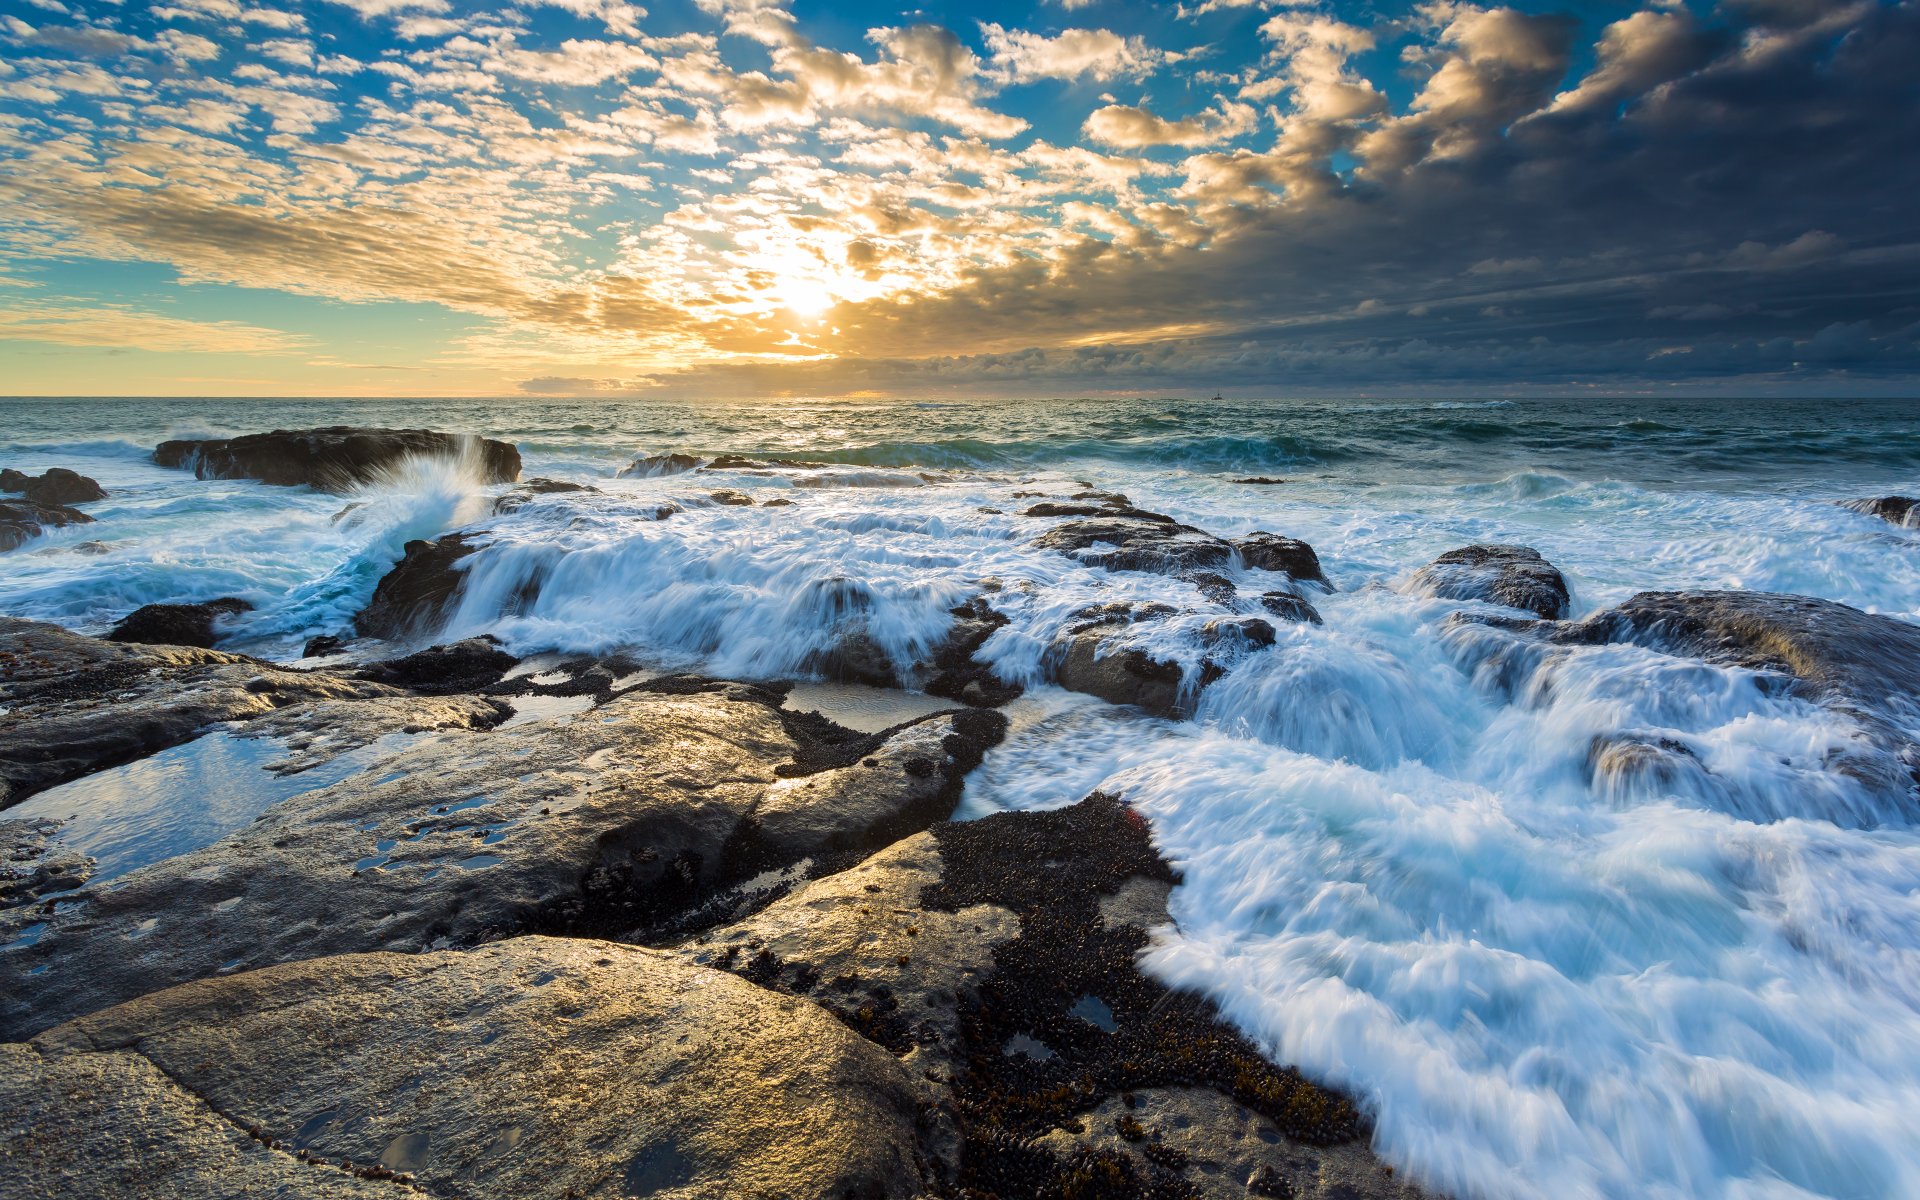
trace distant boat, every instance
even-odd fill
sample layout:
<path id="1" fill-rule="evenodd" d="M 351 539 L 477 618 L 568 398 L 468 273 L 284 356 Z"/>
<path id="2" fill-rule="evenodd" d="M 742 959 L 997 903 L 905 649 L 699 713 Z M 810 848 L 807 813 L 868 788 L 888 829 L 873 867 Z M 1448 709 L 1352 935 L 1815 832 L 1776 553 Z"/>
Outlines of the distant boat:
<path id="1" fill-rule="evenodd" d="M 1212 399 L 1213 402 L 1220 402 L 1224 400 L 1224 397 L 1220 394 L 1216 394 Z"/>

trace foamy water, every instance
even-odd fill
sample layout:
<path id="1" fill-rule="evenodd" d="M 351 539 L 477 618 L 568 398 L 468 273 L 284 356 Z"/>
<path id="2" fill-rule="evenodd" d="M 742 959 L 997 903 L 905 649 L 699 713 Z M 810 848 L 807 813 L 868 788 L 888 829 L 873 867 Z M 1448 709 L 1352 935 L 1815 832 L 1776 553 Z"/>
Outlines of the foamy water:
<path id="1" fill-rule="evenodd" d="M 342 632 L 407 540 L 465 527 L 483 544 L 444 636 L 492 632 L 517 652 L 627 650 L 651 666 L 765 678 L 799 676 L 852 628 L 865 632 L 905 670 L 945 634 L 951 607 L 982 592 L 1011 620 L 982 651 L 1004 678 L 1036 686 L 1009 710 L 1015 730 L 969 781 L 963 812 L 1063 805 L 1101 787 L 1138 803 L 1185 879 L 1147 963 L 1161 977 L 1205 991 L 1278 1057 L 1351 1089 L 1376 1117 L 1376 1149 L 1415 1177 L 1465 1197 L 1908 1197 L 1920 1192 L 1920 840 L 1893 801 L 1830 765 L 1856 732 L 1845 717 L 1790 697 L 1758 676 L 1622 645 L 1520 653 L 1507 635 L 1447 624 L 1465 605 L 1410 594 L 1408 576 L 1443 550 L 1481 540 L 1531 544 L 1567 573 L 1580 614 L 1651 588 L 1738 587 L 1821 596 L 1906 619 L 1920 618 L 1920 535 L 1831 503 L 1920 486 L 1920 421 L 1895 404 L 1564 403 L 1218 406 L 1162 402 L 1008 405 L 554 405 L 16 404 L 0 465 L 81 469 L 114 492 L 85 525 L 0 559 L 0 610 L 97 631 L 141 602 L 239 595 L 258 605 L 234 631 L 238 647 L 289 658 L 308 635 Z M 1087 484 L 1228 537 L 1260 528 L 1311 541 L 1338 590 L 1311 597 L 1325 625 L 1281 625 L 1277 645 L 1235 656 L 1188 722 L 1166 722 L 1041 685 L 1046 645 L 1089 604 L 1161 601 L 1183 612 L 1131 632 L 1153 654 L 1197 667 L 1210 607 L 1191 582 L 1095 570 L 1027 544 L 1054 522 L 1018 516 L 1034 492 L 1065 495 Z M 233 431 L 348 421 L 476 431 L 519 443 L 529 475 L 590 482 L 599 492 L 548 495 L 505 517 L 459 464 L 417 463 L 352 496 L 197 480 L 142 461 L 152 444 L 195 420 Z M 676 451 L 825 458 L 831 470 L 615 477 L 635 455 Z M 1594 771 L 1595 746 L 1622 735 L 1683 745 L 1698 769 L 1624 776 Z M 1248 611 L 1280 576 L 1231 569 Z M 722 506 L 708 496 L 724 487 L 790 506 Z M 1232 482 L 1242 475 L 1285 476 L 1277 487 Z"/>

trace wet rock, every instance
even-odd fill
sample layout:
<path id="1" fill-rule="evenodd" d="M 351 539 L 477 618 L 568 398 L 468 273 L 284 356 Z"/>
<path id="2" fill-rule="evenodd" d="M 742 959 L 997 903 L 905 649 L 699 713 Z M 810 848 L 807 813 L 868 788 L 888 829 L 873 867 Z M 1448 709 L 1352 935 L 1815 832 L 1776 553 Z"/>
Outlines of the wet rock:
<path id="1" fill-rule="evenodd" d="M 465 576 L 457 564 L 479 548 L 466 534 L 449 534 L 433 541 L 417 540 L 405 543 L 402 559 L 379 582 L 369 603 L 355 618 L 355 627 L 360 636 L 398 639 L 419 635 L 439 626 L 450 611 Z"/>
<path id="2" fill-rule="evenodd" d="M 842 632 L 832 646 L 812 656 L 808 663 L 809 669 L 829 680 L 858 683 L 881 688 L 900 687 L 900 679 L 890 655 L 856 620 Z"/>
<path id="3" fill-rule="evenodd" d="M 732 489 L 722 489 L 708 494 L 709 498 L 719 505 L 749 507 L 755 505 L 752 497 L 742 492 Z"/>
<path id="4" fill-rule="evenodd" d="M 1296 581 L 1316 583 L 1331 590 L 1314 548 L 1304 541 L 1265 532 L 1256 532 L 1233 540 L 1232 546 L 1248 567 L 1285 573 Z"/>
<path id="5" fill-rule="evenodd" d="M 1669 793 L 1688 773 L 1704 773 L 1706 769 L 1690 746 L 1671 737 L 1653 733 L 1628 731 L 1596 736 L 1590 744 L 1587 757 L 1590 782 L 1604 794 L 1640 796 Z"/>
<path id="6" fill-rule="evenodd" d="M 1277 477 L 1254 476 L 1238 478 L 1230 481 L 1237 484 L 1267 486 L 1286 484 L 1288 480 Z"/>
<path id="7" fill-rule="evenodd" d="M 1235 554 L 1232 545 L 1195 527 L 1180 524 L 1163 515 L 1126 510 L 1087 519 L 1068 521 L 1033 541 L 1032 546 L 1067 554 L 1090 566 L 1172 574 L 1227 565 Z"/>
<path id="8" fill-rule="evenodd" d="M 388 429 L 336 426 L 302 430 L 280 430 L 231 438 L 171 440 L 157 446 L 153 460 L 162 467 L 191 469 L 200 479 L 253 479 L 281 486 L 309 486 L 334 492 L 373 480 L 408 457 L 471 458 L 483 483 L 510 483 L 518 478 L 522 461 L 516 446 L 494 440 L 418 429 Z"/>
<path id="9" fill-rule="evenodd" d="M 303 647 L 302 658 L 324 657 L 340 653 L 345 649 L 346 643 L 341 637 L 330 635 L 320 635 L 309 639 Z"/>
<path id="10" fill-rule="evenodd" d="M 519 661 L 515 656 L 502 650 L 498 641 L 488 635 L 428 648 L 406 656 L 373 664 L 358 672 L 358 677 L 430 695 L 443 695 L 484 690 L 499 682 Z"/>
<path id="11" fill-rule="evenodd" d="M 66 468 L 51 468 L 36 478 L 12 469 L 0 470 L 0 492 L 20 493 L 33 503 L 53 507 L 68 506 L 107 499 L 108 494 L 96 481 Z"/>
<path id="12" fill-rule="evenodd" d="M 957 700 L 974 707 L 998 707 L 1018 697 L 1024 690 L 1023 686 L 1000 681 L 988 666 L 976 660 L 975 654 L 995 631 L 1009 623 L 1008 619 L 990 607 L 982 595 L 950 610 L 955 621 L 948 635 L 934 650 L 919 672 L 921 688 L 929 694 Z"/>
<path id="13" fill-rule="evenodd" d="M 94 518 L 76 509 L 59 505 L 47 505 L 25 500 L 0 499 L 0 553 L 12 550 L 41 535 L 43 530 L 92 523 Z"/>
<path id="14" fill-rule="evenodd" d="M 524 510 L 540 496 L 560 494 L 598 493 L 598 489 L 575 482 L 545 478 L 535 478 L 521 483 L 511 491 L 496 498 L 493 503 L 493 510 L 496 515 L 505 515 Z"/>
<path id="15" fill-rule="evenodd" d="M 1049 653 L 1055 682 L 1066 689 L 1093 695 L 1114 704 L 1132 704 L 1158 716 L 1174 717 L 1186 714 L 1191 704 L 1183 684 L 1184 673 L 1180 664 L 1156 659 L 1139 648 L 1122 643 L 1133 621 L 1121 620 L 1074 627 L 1056 639 Z"/>
<path id="16" fill-rule="evenodd" d="M 1276 631 L 1270 622 L 1257 617 L 1223 617 L 1208 621 L 1202 628 L 1201 640 L 1210 650 L 1258 648 L 1274 645 L 1277 639 Z"/>
<path id="17" fill-rule="evenodd" d="M 357 954 L 306 961 L 178 987 L 48 1031 L 27 1044 L 0 1047 L 0 1163 L 17 1195 L 164 1196 L 200 1200 L 237 1196 L 492 1196 L 560 1200 L 589 1196 L 785 1196 L 803 1200 L 916 1196 L 927 1189 L 915 1162 L 915 1094 L 905 1067 L 812 1005 L 661 953 L 598 941 L 523 937 L 465 952 Z"/>
<path id="18" fill-rule="evenodd" d="M 189 740 L 217 722 L 249 720 L 290 705 L 321 700 L 397 696 L 393 689 L 328 673 L 289 670 L 242 656 L 191 647 L 124 644 L 86 637 L 50 624 L 0 617 L 0 727 L 0 808 L 89 772 L 123 763 Z"/>
<path id="19" fill-rule="evenodd" d="M 216 627 L 222 620 L 253 610 L 251 602 L 236 598 L 223 598 L 207 602 L 183 604 L 152 604 L 141 607 L 116 624 L 106 636 L 108 640 L 120 642 L 212 648 L 219 637 Z"/>
<path id="20" fill-rule="evenodd" d="M 0 820 L 0 910 L 35 904 L 50 896 L 70 891 L 83 885 L 91 875 L 95 864 L 93 859 L 65 848 L 56 838 L 64 821 L 46 818 Z"/>
<path id="21" fill-rule="evenodd" d="M 1261 606 L 1275 616 L 1288 621 L 1322 624 L 1322 619 L 1319 613 L 1304 597 L 1290 591 L 1269 591 L 1260 597 Z"/>
<path id="22" fill-rule="evenodd" d="M 1843 501 L 1840 506 L 1856 512 L 1878 517 L 1902 528 L 1913 528 L 1920 523 L 1914 512 L 1915 507 L 1920 501 L 1913 498 L 1901 496 L 1889 496 Z"/>
<path id="23" fill-rule="evenodd" d="M 1522 546 L 1498 545 L 1474 545 L 1446 552 L 1415 574 L 1413 588 L 1436 597 L 1458 600 L 1482 600 L 1532 612 L 1544 619 L 1553 620 L 1567 616 L 1570 600 L 1564 576 L 1535 550 Z"/>
<path id="24" fill-rule="evenodd" d="M 923 1145 L 948 1173 L 942 1195 L 1066 1196 L 1087 1182 L 1087 1136 L 1050 1140 L 1050 1130 L 1134 1100 L 1193 1093 L 1191 1112 L 1207 1117 L 1162 1142 L 1186 1157 L 1138 1152 L 1125 1187 L 1090 1195 L 1181 1195 L 1231 1165 L 1260 1160 L 1355 1185 L 1352 1197 L 1401 1197 L 1365 1149 L 1365 1123 L 1348 1100 L 1268 1061 L 1198 995 L 1172 992 L 1138 972 L 1137 957 L 1152 928 L 1167 922 L 1166 898 L 1176 876 L 1152 849 L 1145 821 L 1112 797 L 1097 794 L 1063 810 L 998 814 L 979 821 L 943 824 L 892 847 L 854 869 L 804 886 L 749 919 L 681 946 L 681 953 L 821 1004 L 855 1030 L 900 1054 L 934 1100 Z M 1261 1159 L 1251 1158 L 1250 1136 L 1274 1138 Z"/>
<path id="25" fill-rule="evenodd" d="M 758 459 L 732 454 L 722 454 L 714 458 L 706 464 L 709 470 L 736 470 L 757 471 L 784 470 L 819 470 L 832 465 L 824 462 L 783 458 Z"/>
<path id="26" fill-rule="evenodd" d="M 639 478 L 654 478 L 680 474 L 699 468 L 704 461 L 696 456 L 680 453 L 652 455 L 636 459 L 617 473 L 618 477 Z"/>
<path id="27" fill-rule="evenodd" d="M 340 953 L 469 945 L 522 931 L 627 937 L 677 919 L 741 880 L 815 856 L 873 849 L 948 815 L 964 776 L 1005 727 L 997 713 L 940 714 L 870 738 L 779 709 L 780 697 L 763 689 L 683 679 L 650 682 L 591 711 L 480 732 L 448 731 L 373 762 L 361 774 L 282 802 L 222 842 L 125 874 L 78 906 L 62 906 L 36 943 L 0 957 L 0 1036 L 22 1037 L 68 1018 L 170 985 L 249 967 Z M 0 913 L 0 943 L 18 934 Z"/>
<path id="28" fill-rule="evenodd" d="M 761 507 L 779 507 L 792 506 L 795 502 L 789 498 L 781 497 L 775 497 L 761 502 Z"/>
<path id="29" fill-rule="evenodd" d="M 1229 578 L 1214 572 L 1191 572 L 1186 578 L 1198 588 L 1203 596 L 1211 603 L 1230 609 L 1234 607 L 1238 594 L 1237 585 Z"/>

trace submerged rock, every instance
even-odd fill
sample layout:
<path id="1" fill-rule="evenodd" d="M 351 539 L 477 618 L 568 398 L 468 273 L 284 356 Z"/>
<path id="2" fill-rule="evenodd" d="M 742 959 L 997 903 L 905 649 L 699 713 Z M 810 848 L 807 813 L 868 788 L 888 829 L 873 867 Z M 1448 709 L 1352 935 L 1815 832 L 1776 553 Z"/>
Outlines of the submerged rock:
<path id="1" fill-rule="evenodd" d="M 141 607 L 116 624 L 106 636 L 108 640 L 119 642 L 184 646 L 211 649 L 217 640 L 216 625 L 222 620 L 253 610 L 251 602 L 236 598 L 223 598 L 205 602 L 182 604 L 152 604 Z"/>
<path id="2" fill-rule="evenodd" d="M 33 503 L 56 507 L 87 503 L 106 499 L 109 495 L 96 481 L 66 468 L 51 468 L 37 478 L 13 469 L 0 470 L 0 492 L 20 493 Z"/>
<path id="3" fill-rule="evenodd" d="M 123 763 L 190 740 L 217 722 L 252 719 L 283 707 L 311 701 L 401 695 L 393 689 L 328 673 L 293 671 L 238 655 L 191 647 L 122 644 L 87 637 L 50 624 L 0 617 L 0 760 L 0 809 L 91 771 Z"/>
<path id="4" fill-rule="evenodd" d="M 94 518 L 79 510 L 62 505 L 48 505 L 26 500 L 11 500 L 0 498 L 0 553 L 12 550 L 39 536 L 45 529 L 92 523 Z"/>
<path id="5" fill-rule="evenodd" d="M 989 667 L 975 659 L 976 653 L 996 630 L 1008 624 L 1008 618 L 991 608 L 983 596 L 977 596 L 966 603 L 949 610 L 955 621 L 947 636 L 933 651 L 920 670 L 920 685 L 928 694 L 958 700 L 973 707 L 1000 707 L 1024 693 L 1024 686 L 1001 681 Z"/>
<path id="6" fill-rule="evenodd" d="M 191 469 L 200 479 L 253 479 L 276 485 L 338 490 L 374 480 L 382 471 L 411 456 L 449 458 L 471 455 L 483 483 L 509 483 L 517 479 L 522 465 L 517 447 L 500 441 L 419 429 L 389 429 L 338 426 L 301 430 L 280 430 L 231 438 L 173 440 L 161 443 L 154 453 L 154 462 L 164 467 Z"/>
<path id="7" fill-rule="evenodd" d="M 696 456 L 680 453 L 663 454 L 638 458 L 617 472 L 618 477 L 645 478 L 654 478 L 684 473 L 699 468 L 705 461 Z"/>
<path id="8" fill-rule="evenodd" d="M 1331 590 L 1316 552 L 1307 542 L 1266 532 L 1256 532 L 1233 540 L 1232 545 L 1248 567 L 1285 573 L 1296 581 L 1316 583 Z"/>
<path id="9" fill-rule="evenodd" d="M 1444 599 L 1486 601 L 1532 612 L 1543 619 L 1554 620 L 1566 617 L 1571 599 L 1562 573 L 1530 547 L 1506 545 L 1474 545 L 1446 552 L 1415 574 L 1413 588 Z"/>
<path id="10" fill-rule="evenodd" d="M 493 1196 L 553 1200 L 592 1196 L 783 1196 L 804 1200 L 916 1196 L 927 1188 L 915 1161 L 916 1092 L 904 1066 L 812 1005 L 661 953 L 598 941 L 524 937 L 465 952 L 359 954 L 316 959 L 177 987 L 47 1031 L 28 1044 L 0 1046 L 0 1170 L 15 1195 L 164 1196 L 198 1200 L 244 1195 L 307 1197 Z"/>
<path id="11" fill-rule="evenodd" d="M 598 493 L 598 489 L 590 486 L 569 481 L 544 478 L 536 478 L 523 482 L 507 493 L 496 498 L 492 507 L 495 515 L 505 515 L 521 511 L 533 503 L 540 496 L 561 494 Z"/>
<path id="12" fill-rule="evenodd" d="M 433 541 L 417 540 L 405 543 L 402 559 L 381 578 L 367 606 L 355 618 L 355 628 L 361 636 L 396 639 L 423 634 L 437 627 L 447 616 L 465 576 L 456 564 L 479 548 L 464 534 L 449 534 Z"/>
<path id="13" fill-rule="evenodd" d="M 222 842 L 133 871 L 52 918 L 38 941 L 0 959 L 0 1036 L 21 1037 L 65 1019 L 166 986 L 249 966 L 376 949 L 411 951 L 472 944 L 515 932 L 626 933 L 679 918 L 719 889 L 815 855 L 875 848 L 949 814 L 963 777 L 1005 727 L 997 713 L 940 714 L 870 738 L 779 709 L 779 695 L 749 686 L 659 679 L 587 712 L 480 732 L 448 732 L 378 760 L 356 777 L 283 801 Z M 0 913 L 0 943 L 17 933 Z"/>
<path id="14" fill-rule="evenodd" d="M 1920 518 L 1916 518 L 1915 506 L 1920 504 L 1920 500 L 1902 496 L 1883 497 L 1859 499 L 1841 502 L 1841 506 L 1855 512 L 1878 517 L 1902 528 L 1910 528 L 1920 525 Z"/>
<path id="15" fill-rule="evenodd" d="M 1284 620 L 1318 625 L 1323 623 L 1322 617 L 1306 598 L 1294 592 L 1277 590 L 1264 593 L 1260 598 L 1261 605 L 1268 612 Z"/>

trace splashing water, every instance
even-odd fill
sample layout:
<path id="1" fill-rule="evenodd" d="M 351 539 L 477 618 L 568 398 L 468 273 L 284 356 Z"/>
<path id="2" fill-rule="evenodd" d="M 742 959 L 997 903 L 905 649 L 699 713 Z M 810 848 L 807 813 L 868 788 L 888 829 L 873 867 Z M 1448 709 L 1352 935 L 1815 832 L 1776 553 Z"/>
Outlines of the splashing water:
<path id="1" fill-rule="evenodd" d="M 1784 692 L 1771 677 L 1632 646 L 1547 646 L 1455 615 L 1491 608 L 1416 595 L 1410 574 L 1443 550 L 1479 541 L 1532 545 L 1566 572 L 1580 614 L 1651 588 L 1734 587 L 1810 594 L 1907 619 L 1920 618 L 1920 533 L 1833 503 L 1920 486 L 1920 417 L 1895 404 L 1763 402 L 1209 405 L 1104 401 L 1031 404 L 560 405 L 536 403 L 202 405 L 211 424 L 248 429 L 350 421 L 469 429 L 518 443 L 528 472 L 592 485 L 494 515 L 491 489 L 454 463 L 415 463 L 347 498 L 162 472 L 139 457 L 183 412 L 173 405 L 17 405 L 3 464 L 94 473 L 112 492 L 83 534 L 64 530 L 0 561 L 0 610 L 96 630 L 141 602 L 242 595 L 260 606 L 236 632 L 237 647 L 289 657 L 306 634 L 342 631 L 407 541 L 463 528 L 479 536 L 443 637 L 492 632 L 517 653 L 628 650 L 653 667 L 762 678 L 806 674 L 855 633 L 904 673 L 947 633 L 952 607 L 981 594 L 1008 620 L 979 652 L 1003 678 L 1032 688 L 1008 710 L 1014 729 L 969 781 L 961 815 L 1065 805 L 1100 787 L 1138 804 L 1185 880 L 1145 962 L 1161 978 L 1204 991 L 1276 1056 L 1353 1091 L 1376 1118 L 1375 1148 L 1420 1181 L 1472 1197 L 1907 1197 L 1920 1189 L 1920 840 L 1901 801 L 1846 765 L 1864 743 L 1855 719 Z M 1276 623 L 1276 644 L 1235 656 L 1186 722 L 1168 722 L 1046 686 L 1048 647 L 1092 605 L 1165 604 L 1175 613 L 1128 629 L 1132 645 L 1198 673 L 1213 607 L 1187 579 L 1091 569 L 1028 543 L 1055 520 L 1020 516 L 1037 494 L 1058 499 L 1090 485 L 1226 537 L 1263 529 L 1311 541 L 1338 590 L 1311 597 L 1324 625 Z M 674 452 L 803 458 L 828 465 L 615 477 L 638 454 Z M 1245 615 L 1281 577 L 1229 563 Z M 724 487 L 757 503 L 717 503 Z"/>

